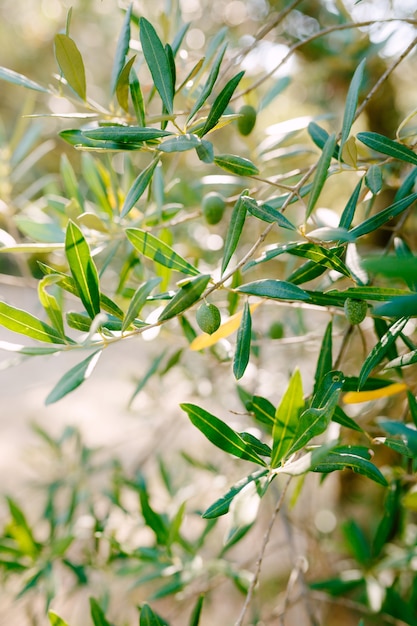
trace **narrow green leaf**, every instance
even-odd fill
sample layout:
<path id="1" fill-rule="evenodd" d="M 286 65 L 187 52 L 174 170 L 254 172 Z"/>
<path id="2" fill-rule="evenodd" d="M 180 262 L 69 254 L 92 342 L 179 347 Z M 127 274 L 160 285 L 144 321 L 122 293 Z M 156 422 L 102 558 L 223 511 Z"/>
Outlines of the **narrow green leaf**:
<path id="1" fill-rule="evenodd" d="M 381 191 L 383 182 L 381 170 L 379 166 L 374 164 L 370 166 L 365 175 L 365 183 L 369 190 L 375 195 Z"/>
<path id="2" fill-rule="evenodd" d="M 358 446 L 340 446 L 329 452 L 327 458 L 321 460 L 316 466 L 311 469 L 315 472 L 327 473 L 348 468 L 384 486 L 388 486 L 386 479 L 375 465 L 369 461 L 370 456 L 367 448 L 362 448 Z"/>
<path id="3" fill-rule="evenodd" d="M 214 163 L 226 171 L 231 172 L 240 176 L 251 176 L 259 174 L 259 170 L 249 159 L 231 154 L 223 154 L 214 157 Z"/>
<path id="4" fill-rule="evenodd" d="M 245 72 L 241 71 L 231 79 L 228 82 L 218 95 L 213 103 L 206 121 L 203 127 L 199 133 L 202 137 L 215 127 L 220 118 L 226 110 L 227 106 L 235 91 Z"/>
<path id="5" fill-rule="evenodd" d="M 270 223 L 276 222 L 282 228 L 294 231 L 298 229 L 279 211 L 270 206 L 266 203 L 260 204 L 255 200 L 246 196 L 244 200 L 247 205 L 247 210 L 255 217 L 263 221 Z"/>
<path id="6" fill-rule="evenodd" d="M 402 316 L 411 317 L 417 316 L 417 294 L 413 294 L 413 295 L 397 297 L 392 300 L 381 305 L 375 306 L 373 311 L 375 315 L 395 318 L 404 317 Z"/>
<path id="7" fill-rule="evenodd" d="M 131 33 L 130 26 L 133 2 L 128 7 L 126 12 L 121 31 L 119 36 L 115 55 L 112 70 L 110 85 L 111 93 L 115 92 L 119 78 L 124 67 L 127 53 L 128 53 Z"/>
<path id="8" fill-rule="evenodd" d="M 60 279 L 59 275 L 49 275 L 40 280 L 38 284 L 38 297 L 48 316 L 53 326 L 64 340 L 65 335 L 62 310 L 54 296 L 47 292 L 47 288 L 51 285 L 56 284 Z"/>
<path id="9" fill-rule="evenodd" d="M 94 626 L 112 626 L 107 620 L 103 611 L 98 603 L 94 598 L 90 597 L 89 599 L 90 607 L 90 612 L 91 616 Z"/>
<path id="10" fill-rule="evenodd" d="M 203 139 L 196 147 L 196 152 L 198 157 L 202 162 L 207 163 L 214 163 L 214 151 L 213 144 L 207 140 Z"/>
<path id="11" fill-rule="evenodd" d="M 65 349 L 63 346 L 42 347 L 26 346 L 5 341 L 0 341 L 0 349 L 3 350 L 20 354 L 23 354 L 27 356 L 32 356 L 47 355 L 56 353 Z"/>
<path id="12" fill-rule="evenodd" d="M 417 433 L 416 429 L 412 426 L 407 425 L 396 421 L 383 419 L 379 419 L 378 422 L 381 428 L 390 434 L 399 437 L 413 454 L 415 459 L 417 457 Z"/>
<path id="13" fill-rule="evenodd" d="M 316 366 L 314 387 L 313 394 L 317 393 L 323 379 L 326 374 L 332 370 L 333 357 L 332 354 L 332 336 L 333 324 L 331 320 L 327 326 L 323 337 Z"/>
<path id="14" fill-rule="evenodd" d="M 54 39 L 55 47 L 55 56 L 62 73 L 68 84 L 82 100 L 86 100 L 86 81 L 84 65 L 82 57 L 74 41 L 68 35 L 62 34 L 57 34 Z"/>
<path id="15" fill-rule="evenodd" d="M 246 206 L 241 197 L 246 193 L 244 191 L 235 203 L 230 219 L 230 224 L 226 235 L 222 263 L 221 272 L 223 275 L 237 246 L 244 226 L 246 215 Z"/>
<path id="16" fill-rule="evenodd" d="M 166 354 L 166 351 L 164 351 L 155 358 L 146 372 L 143 377 L 139 380 L 131 397 L 128 403 L 128 408 L 130 408 L 136 396 L 140 393 L 152 376 L 156 374 Z"/>
<path id="17" fill-rule="evenodd" d="M 27 312 L 9 305 L 0 301 L 0 325 L 12 331 L 26 336 L 39 341 L 58 344 L 68 343 L 55 329 Z"/>
<path id="18" fill-rule="evenodd" d="M 243 488 L 251 482 L 266 476 L 269 470 L 259 470 L 242 479 L 230 488 L 228 492 L 214 503 L 203 513 L 202 517 L 206 519 L 212 519 L 227 514 L 234 498 Z"/>
<path id="19" fill-rule="evenodd" d="M 417 350 L 413 350 L 413 351 L 403 354 L 397 357 L 390 361 L 385 365 L 384 370 L 400 367 L 405 367 L 413 364 L 417 362 Z"/>
<path id="20" fill-rule="evenodd" d="M 182 256 L 177 253 L 168 245 L 148 232 L 140 229 L 132 228 L 128 228 L 125 232 L 130 242 L 138 252 L 160 264 L 171 269 L 193 276 L 199 275 L 199 270 L 185 260 Z"/>
<path id="21" fill-rule="evenodd" d="M 167 522 L 164 518 L 164 516 L 156 512 L 152 507 L 150 503 L 149 492 L 144 477 L 139 473 L 135 478 L 134 483 L 134 487 L 138 490 L 142 515 L 145 523 L 152 531 L 155 535 L 156 540 L 159 545 L 166 545 L 169 536 L 169 532 Z"/>
<path id="22" fill-rule="evenodd" d="M 307 220 L 311 214 L 316 204 L 323 187 L 327 178 L 329 166 L 336 146 L 336 137 L 334 133 L 328 137 L 317 165 L 317 168 L 313 182 L 311 191 L 308 202 L 305 219 Z"/>
<path id="23" fill-rule="evenodd" d="M 75 283 L 77 287 L 79 297 L 83 303 L 87 312 L 93 320 L 100 312 L 100 300 L 99 279 L 97 269 L 91 256 L 90 250 L 82 232 L 74 222 L 69 221 L 66 232 L 65 250 L 69 266 Z"/>
<path id="24" fill-rule="evenodd" d="M 287 277 L 287 281 L 296 285 L 299 285 L 314 279 L 326 272 L 326 268 L 324 265 L 320 265 L 312 261 L 307 261 L 293 272 Z"/>
<path id="25" fill-rule="evenodd" d="M 4 67 L 0 67 L 0 80 L 3 80 L 7 82 L 33 90 L 45 93 L 51 93 L 50 90 L 40 85 L 34 81 L 21 74 L 9 69 Z"/>
<path id="26" fill-rule="evenodd" d="M 212 65 L 210 71 L 208 78 L 198 98 L 193 106 L 189 115 L 187 119 L 186 124 L 188 124 L 205 103 L 207 99 L 210 95 L 212 91 L 218 75 L 219 71 L 225 52 L 228 43 L 223 43 L 220 48 Z"/>
<path id="27" fill-rule="evenodd" d="M 180 314 L 195 303 L 202 295 L 207 286 L 210 279 L 210 275 L 198 275 L 180 287 L 172 299 L 159 316 L 158 321 L 164 321 Z"/>
<path id="28" fill-rule="evenodd" d="M 408 318 L 401 318 L 392 325 L 381 339 L 372 349 L 362 366 L 359 377 L 358 389 L 362 388 L 372 370 L 382 361 L 390 347 L 394 343 L 408 321 Z"/>
<path id="29" fill-rule="evenodd" d="M 83 131 L 83 136 L 96 140 L 102 140 L 115 141 L 119 143 L 138 143 L 172 135 L 171 132 L 151 127 L 121 126 L 102 126 L 98 128 Z"/>
<path id="30" fill-rule="evenodd" d="M 58 614 L 53 611 L 48 611 L 48 616 L 51 626 L 68 626 L 67 622 L 61 618 Z"/>
<path id="31" fill-rule="evenodd" d="M 184 134 L 186 135 L 181 135 L 168 139 L 164 141 L 158 145 L 158 150 L 162 152 L 168 153 L 181 152 L 187 151 L 199 147 L 201 144 L 201 139 L 197 135 L 193 134 Z"/>
<path id="32" fill-rule="evenodd" d="M 199 626 L 200 622 L 200 618 L 202 610 L 203 603 L 205 598 L 204 594 L 201 594 L 197 600 L 190 618 L 189 626 Z"/>
<path id="33" fill-rule="evenodd" d="M 298 428 L 300 415 L 304 407 L 304 402 L 301 375 L 297 368 L 291 378 L 279 405 L 276 410 L 272 434 L 273 440 L 271 463 L 271 468 L 276 468 L 279 464 L 294 441 Z"/>
<path id="34" fill-rule="evenodd" d="M 239 458 L 251 461 L 260 465 L 265 466 L 265 462 L 253 451 L 251 445 L 244 441 L 239 434 L 218 418 L 196 405 L 186 403 L 179 406 L 187 413 L 191 422 L 215 445 L 226 452 Z"/>
<path id="35" fill-rule="evenodd" d="M 344 228 L 346 229 L 350 228 L 352 221 L 354 217 L 360 193 L 362 184 L 362 178 L 356 186 L 345 207 L 342 213 L 339 223 L 339 228 Z"/>
<path id="36" fill-rule="evenodd" d="M 237 291 L 250 295 L 281 300 L 309 300 L 310 297 L 308 293 L 299 287 L 288 282 L 272 279 L 263 279 L 242 285 L 237 288 Z"/>
<path id="37" fill-rule="evenodd" d="M 95 198 L 99 206 L 108 216 L 113 221 L 113 209 L 109 197 L 108 186 L 104 177 L 109 173 L 104 172 L 98 161 L 92 158 L 91 155 L 83 153 L 81 160 L 82 170 L 84 179 Z M 121 145 L 119 142 L 117 145 Z"/>
<path id="38" fill-rule="evenodd" d="M 309 134 L 315 144 L 316 144 L 322 151 L 329 137 L 329 133 L 315 122 L 309 122 L 307 129 Z M 333 157 L 338 160 L 340 152 L 338 145 L 336 145 L 334 150 Z"/>
<path id="39" fill-rule="evenodd" d="M 147 298 L 155 287 L 161 282 L 161 278 L 156 277 L 147 281 L 136 290 L 131 300 L 122 325 L 122 332 L 124 332 L 132 323 L 139 314 L 143 306 L 145 305 Z"/>
<path id="40" fill-rule="evenodd" d="M 138 124 L 142 127 L 145 127 L 146 125 L 145 109 L 143 96 L 138 77 L 133 67 L 132 66 L 130 73 L 129 81 L 130 91 L 133 106 Z"/>
<path id="41" fill-rule="evenodd" d="M 236 346 L 233 363 L 233 372 L 236 379 L 240 379 L 243 375 L 249 362 L 251 341 L 252 324 L 250 311 L 248 303 L 245 302 L 242 318 L 237 334 Z"/>
<path id="42" fill-rule="evenodd" d="M 73 129 L 59 132 L 59 135 L 63 140 L 77 149 L 85 151 L 100 151 L 104 152 L 117 151 L 124 151 L 137 150 L 141 148 L 143 144 L 141 143 L 135 143 L 119 142 L 107 140 L 96 140 L 89 138 L 84 135 L 84 131 Z M 90 181 L 87 177 L 87 182 L 90 183 Z"/>
<path id="43" fill-rule="evenodd" d="M 414 167 L 407 175 L 401 184 L 397 191 L 393 200 L 397 201 L 409 195 L 413 191 L 415 184 L 417 176 L 417 167 Z"/>
<path id="44" fill-rule="evenodd" d="M 327 374 L 324 378 L 318 393 L 313 396 L 311 406 L 302 413 L 300 417 L 297 434 L 288 454 L 292 454 L 307 445 L 314 437 L 323 433 L 327 428 L 332 418 L 336 406 L 338 402 L 344 379 L 342 372 L 332 371 Z"/>
<path id="45" fill-rule="evenodd" d="M 129 112 L 129 103 L 130 79 L 132 67 L 136 58 L 135 54 L 125 65 L 122 69 L 118 77 L 115 91 L 118 103 L 125 110 L 123 111 Z"/>
<path id="46" fill-rule="evenodd" d="M 139 626 L 169 626 L 169 624 L 153 611 L 150 606 L 145 602 L 140 609 L 140 619 Z"/>
<path id="47" fill-rule="evenodd" d="M 407 147 L 400 143 L 375 132 L 361 132 L 357 134 L 357 138 L 368 147 L 383 154 L 385 154 L 396 159 L 411 163 L 417 166 L 417 155 Z"/>
<path id="48" fill-rule="evenodd" d="M 171 75 L 171 79 L 173 87 L 173 96 L 174 96 L 176 89 L 176 70 L 175 59 L 173 51 L 171 46 L 167 43 L 165 46 L 165 50 L 170 70 Z"/>
<path id="49" fill-rule="evenodd" d="M 355 71 L 350 84 L 346 99 L 342 128 L 340 146 L 340 155 L 349 136 L 355 117 L 357 107 L 360 88 L 362 83 L 366 59 L 363 59 L 358 66 Z"/>
<path id="50" fill-rule="evenodd" d="M 31 527 L 30 527 L 23 511 L 14 499 L 10 497 L 6 497 L 7 503 L 13 522 L 8 525 L 8 532 L 15 540 L 19 547 L 20 552 L 31 557 L 35 557 L 39 552 L 39 546 L 35 540 Z"/>
<path id="51" fill-rule="evenodd" d="M 167 111 L 171 115 L 173 112 L 173 104 L 174 86 L 172 80 L 171 67 L 163 45 L 151 23 L 142 16 L 139 21 L 140 31 L 140 38 L 143 52 L 145 59 L 150 71 L 156 88 Z"/>
<path id="52" fill-rule="evenodd" d="M 409 196 L 394 203 L 352 229 L 350 232 L 356 238 L 360 237 L 376 230 L 389 221 L 403 212 L 412 204 L 417 200 L 417 193 L 414 193 Z"/>
<path id="53" fill-rule="evenodd" d="M 81 385 L 91 374 L 96 366 L 102 351 L 103 350 L 97 350 L 67 372 L 61 378 L 46 398 L 45 404 L 48 405 L 56 402 Z"/>
<path id="54" fill-rule="evenodd" d="M 351 277 L 351 273 L 344 263 L 340 259 L 338 255 L 340 253 L 340 249 L 336 248 L 337 253 L 330 249 L 317 244 L 307 243 L 300 243 L 288 249 L 288 253 L 294 255 L 299 256 L 313 260 L 315 263 L 322 264 L 329 268 L 337 271 L 346 276 Z"/>
<path id="55" fill-rule="evenodd" d="M 122 219 L 127 215 L 141 197 L 151 182 L 156 167 L 158 163 L 158 159 L 155 159 L 139 174 L 133 183 L 125 199 L 120 215 Z"/>

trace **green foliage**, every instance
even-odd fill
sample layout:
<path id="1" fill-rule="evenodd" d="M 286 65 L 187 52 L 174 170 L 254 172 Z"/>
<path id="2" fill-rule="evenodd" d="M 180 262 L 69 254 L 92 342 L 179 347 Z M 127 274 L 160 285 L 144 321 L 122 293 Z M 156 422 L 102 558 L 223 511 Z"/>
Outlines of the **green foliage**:
<path id="1" fill-rule="evenodd" d="M 66 470 L 67 443 L 72 443 L 71 473 L 66 471 L 43 484 L 42 533 L 18 498 L 8 495 L 6 519 L 0 538 L 0 568 L 6 580 L 16 576 L 19 597 L 42 593 L 51 626 L 66 626 L 64 619 L 49 609 L 64 569 L 75 588 L 87 584 L 93 626 L 111 626 L 112 603 L 94 589 L 94 580 L 105 570 L 144 591 L 137 617 L 140 625 L 169 625 L 173 619 L 160 617 L 158 602 L 169 595 L 182 605 L 180 623 L 197 626 L 206 608 L 202 600 L 220 580 L 230 580 L 246 598 L 236 626 L 242 626 L 249 608 L 254 622 L 269 623 L 263 597 L 252 603 L 274 518 L 281 513 L 289 487 L 292 505 L 304 497 L 303 485 L 337 472 L 341 483 L 358 480 L 375 495 L 377 511 L 366 524 L 348 516 L 332 538 L 333 546 L 344 541 L 339 561 L 352 564 L 347 575 L 329 558 L 330 577 L 322 581 L 316 567 L 307 582 L 294 562 L 280 617 L 288 610 L 293 583 L 302 578 L 300 598 L 322 591 L 330 598 L 346 597 L 357 612 L 416 625 L 415 539 L 412 520 L 416 510 L 415 473 L 417 466 L 417 405 L 412 374 L 417 362 L 414 319 L 417 315 L 415 240 L 416 164 L 410 114 L 399 124 L 395 140 L 382 128 L 355 133 L 355 124 L 397 67 L 395 62 L 375 79 L 372 62 L 389 63 L 340 8 L 312 10 L 313 35 L 296 43 L 288 36 L 288 56 L 272 71 L 263 70 L 256 81 L 244 61 L 288 12 L 270 14 L 266 25 L 247 48 L 229 50 L 235 39 L 218 27 L 202 57 L 195 52 L 178 7 L 154 20 L 141 15 L 133 3 L 125 10 L 103 105 L 91 100 L 83 56 L 70 32 L 71 11 L 64 32 L 54 37 L 55 59 L 61 73 L 46 87 L 10 69 L 0 68 L 0 79 L 13 86 L 68 99 L 75 128 L 60 130 L 61 145 L 36 147 L 29 127 L 2 150 L 1 190 L 0 258 L 15 264 L 11 273 L 30 277 L 38 285 L 37 315 L 1 300 L 0 327 L 28 339 L 29 346 L 2 340 L 0 347 L 23 358 L 70 352 L 80 357 L 47 394 L 45 404 L 54 404 L 87 382 L 104 350 L 128 339 L 141 342 L 141 368 L 127 406 L 155 380 L 173 371 L 190 381 L 177 421 L 187 415 L 200 443 L 207 439 L 217 455 L 208 463 L 186 438 L 180 461 L 169 442 L 158 459 L 153 448 L 146 455 L 156 463 L 162 499 L 142 464 L 128 472 L 118 460 L 100 465 L 78 431 L 68 428 L 58 439 L 36 428 L 51 456 Z M 334 116 L 320 115 L 312 104 L 306 115 L 277 123 L 270 103 L 292 85 L 289 77 L 275 78 L 276 72 L 292 54 L 324 59 L 353 55 L 344 69 L 344 102 Z M 275 511 L 251 574 L 230 555 L 264 516 L 263 500 L 275 500 Z M 195 506 L 183 498 L 186 482 L 176 470 L 184 464 L 196 491 L 200 473 L 219 474 L 218 458 L 227 465 L 222 490 L 215 496 L 200 489 L 204 501 Z M 60 162 L 52 181 L 45 174 L 22 191 L 18 184 L 51 149 Z M 287 359 L 286 344 L 315 342 L 306 362 Z M 123 541 L 109 522 L 119 514 L 141 531 Z M 161 331 L 161 348 L 149 355 L 141 340 Z M 88 541 L 79 536 L 76 522 L 84 515 L 93 521 Z M 204 380 L 213 386 L 213 409 L 202 408 Z M 244 407 L 243 415 L 230 405 L 230 381 Z M 289 8 L 288 24 L 293 27 L 305 13 Z M 364 417 L 349 405 L 367 403 Z M 99 474 L 106 486 L 98 490 L 94 481 Z M 216 533 L 225 515 L 229 526 Z"/>

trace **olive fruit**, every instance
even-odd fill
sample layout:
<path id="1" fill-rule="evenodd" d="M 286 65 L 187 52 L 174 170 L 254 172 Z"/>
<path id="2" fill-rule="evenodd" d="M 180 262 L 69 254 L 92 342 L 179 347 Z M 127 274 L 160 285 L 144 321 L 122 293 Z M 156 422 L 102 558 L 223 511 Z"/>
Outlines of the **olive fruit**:
<path id="1" fill-rule="evenodd" d="M 224 199 L 222 195 L 216 192 L 210 192 L 204 196 L 202 200 L 202 211 L 205 218 L 208 224 L 213 225 L 217 224 L 222 218 L 225 210 L 226 204 Z"/>
<path id="2" fill-rule="evenodd" d="M 283 338 L 284 334 L 284 328 L 281 322 L 277 321 L 276 321 L 271 324 L 271 325 L 269 329 L 269 337 L 272 339 L 279 339 Z"/>
<path id="3" fill-rule="evenodd" d="M 214 305 L 210 303 L 202 303 L 198 309 L 196 313 L 196 320 L 198 325 L 202 331 L 210 335 L 214 333 L 219 327 L 221 323 L 221 316 L 218 308 Z"/>
<path id="4" fill-rule="evenodd" d="M 347 320 L 353 325 L 359 324 L 365 319 L 367 311 L 367 305 L 366 301 L 352 298 L 346 298 L 344 305 L 344 309 Z"/>
<path id="5" fill-rule="evenodd" d="M 240 116 L 237 121 L 238 129 L 241 135 L 246 136 L 250 134 L 254 127 L 256 122 L 257 112 L 253 106 L 249 105 L 243 105 L 238 112 Z"/>

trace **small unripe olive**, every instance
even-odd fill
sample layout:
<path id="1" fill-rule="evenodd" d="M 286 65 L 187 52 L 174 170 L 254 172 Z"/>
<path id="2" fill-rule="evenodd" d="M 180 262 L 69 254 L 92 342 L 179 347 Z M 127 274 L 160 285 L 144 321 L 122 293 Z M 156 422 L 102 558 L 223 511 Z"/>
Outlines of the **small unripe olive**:
<path id="1" fill-rule="evenodd" d="M 222 218 L 225 210 L 226 204 L 224 199 L 222 195 L 216 192 L 210 192 L 204 196 L 202 200 L 202 211 L 205 218 L 208 224 L 213 225 L 218 223 Z"/>
<path id="2" fill-rule="evenodd" d="M 367 305 L 366 301 L 352 298 L 346 298 L 344 305 L 344 309 L 347 320 L 353 325 L 359 324 L 365 319 L 367 311 Z"/>
<path id="3" fill-rule="evenodd" d="M 218 329 L 221 323 L 221 317 L 219 309 L 214 305 L 210 303 L 202 303 L 198 309 L 196 313 L 196 320 L 198 325 L 202 331 L 206 333 L 211 335 Z"/>
<path id="4" fill-rule="evenodd" d="M 257 116 L 257 111 L 253 106 L 249 105 L 243 105 L 238 112 L 240 116 L 237 121 L 238 129 L 241 135 L 245 136 L 249 135 L 252 131 L 255 125 Z"/>
<path id="5" fill-rule="evenodd" d="M 269 335 L 271 339 L 279 339 L 283 338 L 284 334 L 284 328 L 282 323 L 278 321 L 274 321 L 271 325 L 269 329 Z"/>

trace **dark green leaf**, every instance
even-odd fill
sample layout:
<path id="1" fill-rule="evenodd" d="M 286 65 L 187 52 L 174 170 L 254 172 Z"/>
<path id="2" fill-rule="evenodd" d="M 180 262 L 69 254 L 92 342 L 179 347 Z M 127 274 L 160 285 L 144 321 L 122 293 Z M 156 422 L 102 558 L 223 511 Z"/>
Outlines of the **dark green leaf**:
<path id="1" fill-rule="evenodd" d="M 85 239 L 82 232 L 76 224 L 70 220 L 68 224 L 66 232 L 65 249 L 67 258 L 71 273 L 78 290 L 78 294 L 85 307 L 87 312 L 93 320 L 100 312 L 100 300 L 99 279 L 97 269 L 92 258 L 88 244 Z"/>
<path id="2" fill-rule="evenodd" d="M 340 259 L 338 255 L 340 252 L 340 248 L 335 248 L 336 252 L 331 249 L 326 248 L 317 244 L 307 243 L 302 243 L 288 248 L 288 253 L 294 255 L 299 256 L 313 260 L 316 263 L 324 265 L 341 273 L 351 278 L 351 273 L 344 263 Z"/>
<path id="3" fill-rule="evenodd" d="M 323 378 L 332 368 L 333 359 L 332 352 L 332 334 L 333 324 L 331 320 L 327 326 L 324 334 L 317 362 L 315 374 L 314 394 L 316 394 Z"/>
<path id="4" fill-rule="evenodd" d="M 408 317 L 417 316 L 417 294 L 406 296 L 402 296 L 394 299 L 381 305 L 374 307 L 373 311 L 375 315 L 396 318 L 406 316 Z"/>
<path id="5" fill-rule="evenodd" d="M 91 374 L 96 366 L 102 351 L 101 350 L 97 350 L 80 363 L 69 370 L 58 382 L 48 395 L 44 403 L 48 405 L 56 402 L 81 385 Z"/>
<path id="6" fill-rule="evenodd" d="M 157 238 L 149 232 L 134 228 L 128 228 L 125 232 L 130 242 L 138 252 L 160 264 L 171 269 L 193 276 L 199 275 L 199 271 L 171 248 L 161 240 Z"/>
<path id="7" fill-rule="evenodd" d="M 263 221 L 270 223 L 277 222 L 280 227 L 290 230 L 297 231 L 296 227 L 279 211 L 270 206 L 266 203 L 260 204 L 254 199 L 247 196 L 243 196 L 243 200 L 247 207 L 248 212 L 250 213 L 255 217 Z"/>
<path id="8" fill-rule="evenodd" d="M 138 143 L 172 135 L 171 132 L 150 127 L 124 126 L 102 126 L 98 128 L 83 131 L 83 136 L 96 140 L 105 141 L 115 141 L 119 143 Z"/>
<path id="9" fill-rule="evenodd" d="M 358 388 L 361 389 L 371 372 L 384 358 L 391 345 L 396 341 L 396 339 L 403 329 L 409 318 L 401 318 L 392 325 L 381 339 L 372 349 L 362 366 L 359 377 L 359 383 Z"/>
<path id="10" fill-rule="evenodd" d="M 210 130 L 214 128 L 227 107 L 231 98 L 244 74 L 244 71 L 241 71 L 228 82 L 216 98 L 211 108 L 205 124 L 199 133 L 200 137 L 206 135 Z"/>
<path id="11" fill-rule="evenodd" d="M 140 610 L 140 619 L 139 626 L 169 626 L 169 624 L 153 611 L 147 603 L 144 603 Z"/>
<path id="12" fill-rule="evenodd" d="M 238 197 L 238 199 L 234 206 L 230 219 L 230 224 L 226 235 L 222 263 L 221 272 L 223 275 L 237 246 L 244 226 L 246 215 L 246 207 L 242 198 L 245 192 Z"/>
<path id="13" fill-rule="evenodd" d="M 342 213 L 339 223 L 339 228 L 343 228 L 346 229 L 350 228 L 352 221 L 354 217 L 360 193 L 362 183 L 362 179 L 360 179 L 348 201 Z"/>
<path id="14" fill-rule="evenodd" d="M 143 194 L 151 182 L 155 169 L 158 163 L 158 159 L 155 159 L 139 174 L 133 183 L 126 197 L 120 215 L 123 219 L 130 211 Z"/>
<path id="15" fill-rule="evenodd" d="M 131 32 L 130 25 L 133 3 L 131 3 L 126 12 L 121 31 L 119 36 L 112 70 L 110 86 L 111 90 L 111 94 L 115 92 L 118 81 L 125 64 L 126 56 L 128 52 L 129 48 Z"/>
<path id="16" fill-rule="evenodd" d="M 215 445 L 226 452 L 237 457 L 265 466 L 265 462 L 253 451 L 251 445 L 244 441 L 239 434 L 218 418 L 196 405 L 186 403 L 179 406 L 187 413 L 191 422 Z"/>
<path id="17" fill-rule="evenodd" d="M 129 83 L 132 102 L 138 124 L 142 127 L 145 127 L 146 123 L 145 114 L 144 102 L 139 80 L 137 75 L 133 67 L 132 67 L 130 72 Z"/>
<path id="18" fill-rule="evenodd" d="M 358 563 L 365 567 L 370 564 L 371 556 L 371 546 L 369 541 L 361 527 L 354 520 L 350 519 L 343 523 L 342 528 L 345 539 L 351 552 Z"/>
<path id="19" fill-rule="evenodd" d="M 198 599 L 193 609 L 192 615 L 191 615 L 190 619 L 189 626 L 199 626 L 201 613 L 204 600 L 204 596 L 205 595 L 201 594 Z"/>
<path id="20" fill-rule="evenodd" d="M 375 132 L 361 132 L 356 135 L 358 139 L 367 146 L 376 151 L 380 152 L 396 159 L 408 162 L 417 165 L 417 155 L 411 150 L 402 144 Z"/>
<path id="21" fill-rule="evenodd" d="M 195 115 L 201 108 L 204 104 L 210 95 L 212 91 L 218 75 L 219 71 L 225 52 L 227 44 L 225 43 L 221 45 L 216 57 L 211 66 L 210 72 L 207 81 L 202 90 L 194 105 L 191 110 L 186 123 L 188 124 Z"/>
<path id="22" fill-rule="evenodd" d="M 180 287 L 172 299 L 159 316 L 158 321 L 164 321 L 180 314 L 195 303 L 202 295 L 207 286 L 210 279 L 210 275 L 198 275 Z"/>
<path id="23" fill-rule="evenodd" d="M 368 460 L 369 459 L 364 457 L 365 448 L 361 451 L 359 447 L 343 446 L 335 449 L 329 453 L 327 458 L 321 461 L 318 465 L 313 468 L 313 471 L 321 473 L 327 473 L 348 468 L 384 486 L 388 485 L 387 481 L 377 467 Z"/>
<path id="24" fill-rule="evenodd" d="M 11 306 L 3 302 L 0 302 L 0 325 L 14 332 L 22 334 L 35 340 L 50 343 L 63 344 L 68 342 L 52 327 L 25 311 Z"/>
<path id="25" fill-rule="evenodd" d="M 91 617 L 93 621 L 94 626 L 112 626 L 107 620 L 103 611 L 98 603 L 94 598 L 90 597 L 89 599 L 90 607 L 90 611 Z"/>
<path id="26" fill-rule="evenodd" d="M 412 426 L 407 425 L 397 421 L 386 420 L 380 418 L 378 421 L 381 428 L 385 431 L 392 435 L 400 438 L 409 449 L 410 449 L 414 456 L 414 458 L 417 458 L 417 433 L 416 429 Z"/>
<path id="27" fill-rule="evenodd" d="M 304 402 L 301 375 L 298 368 L 294 373 L 283 396 L 279 405 L 276 410 L 272 434 L 273 438 L 273 446 L 271 460 L 271 467 L 276 468 L 284 457 L 294 440 L 298 430 L 300 415 L 304 407 Z"/>
<path id="28" fill-rule="evenodd" d="M 358 101 L 359 93 L 363 77 L 366 59 L 363 59 L 358 66 L 355 71 L 349 87 L 348 94 L 347 94 L 341 135 L 340 148 L 340 152 L 342 152 L 343 147 L 349 136 L 355 117 Z"/>
<path id="29" fill-rule="evenodd" d="M 148 490 L 144 479 L 141 475 L 137 475 L 135 481 L 135 487 L 139 492 L 141 509 L 145 524 L 154 532 L 158 545 L 166 545 L 169 535 L 167 523 L 163 516 L 155 511 L 150 504 Z"/>
<path id="30" fill-rule="evenodd" d="M 330 164 L 336 145 L 336 136 L 333 134 L 328 137 L 317 165 L 317 168 L 308 202 L 305 219 L 307 220 L 313 211 L 328 175 L 328 171 Z"/>
<path id="31" fill-rule="evenodd" d="M 31 80 L 25 76 L 14 71 L 4 67 L 0 67 L 0 79 L 16 85 L 21 86 L 33 90 L 45 93 L 50 93 L 50 90 L 46 88 Z"/>
<path id="32" fill-rule="evenodd" d="M 139 21 L 140 31 L 140 38 L 145 59 L 151 73 L 156 88 L 166 109 L 170 115 L 173 113 L 173 103 L 174 87 L 172 77 L 170 64 L 163 45 L 151 23 L 142 16 Z"/>
<path id="33" fill-rule="evenodd" d="M 315 144 L 316 144 L 322 151 L 329 137 L 329 133 L 324 129 L 314 122 L 310 122 L 307 128 L 309 134 Z M 338 144 L 336 145 L 334 150 L 333 157 L 337 160 L 339 157 L 339 153 L 340 153 Z"/>
<path id="34" fill-rule="evenodd" d="M 365 175 L 365 184 L 374 195 L 378 194 L 381 190 L 383 181 L 380 167 L 377 165 L 371 165 Z"/>
<path id="35" fill-rule="evenodd" d="M 86 82 L 84 64 L 80 53 L 74 41 L 68 36 L 64 34 L 57 34 L 54 39 L 55 47 L 55 56 L 62 73 L 68 84 L 82 100 L 86 100 Z"/>
<path id="36" fill-rule="evenodd" d="M 120 142 L 105 140 L 94 140 L 85 136 L 82 130 L 71 130 L 60 131 L 59 136 L 65 141 L 78 149 L 86 150 L 109 151 L 119 151 L 136 150 L 140 148 L 143 144 Z"/>
<path id="37" fill-rule="evenodd" d="M 250 176 L 259 174 L 258 168 L 248 159 L 238 156 L 231 154 L 223 154 L 214 157 L 214 163 L 226 171 L 231 172 L 240 176 Z"/>
<path id="38" fill-rule="evenodd" d="M 251 341 L 251 332 L 252 326 L 250 310 L 247 302 L 245 302 L 243 313 L 240 325 L 238 330 L 233 365 L 233 372 L 236 379 L 240 379 L 243 375 L 249 362 Z"/>
<path id="39" fill-rule="evenodd" d="M 408 174 L 403 181 L 396 193 L 394 200 L 397 201 L 407 196 L 413 191 L 415 184 L 417 176 L 417 167 L 414 167 Z"/>
<path id="40" fill-rule="evenodd" d="M 307 292 L 297 286 L 287 282 L 273 279 L 262 279 L 257 281 L 256 281 L 239 286 L 237 290 L 238 291 L 245 294 L 281 300 L 308 300 L 310 296 Z"/>

